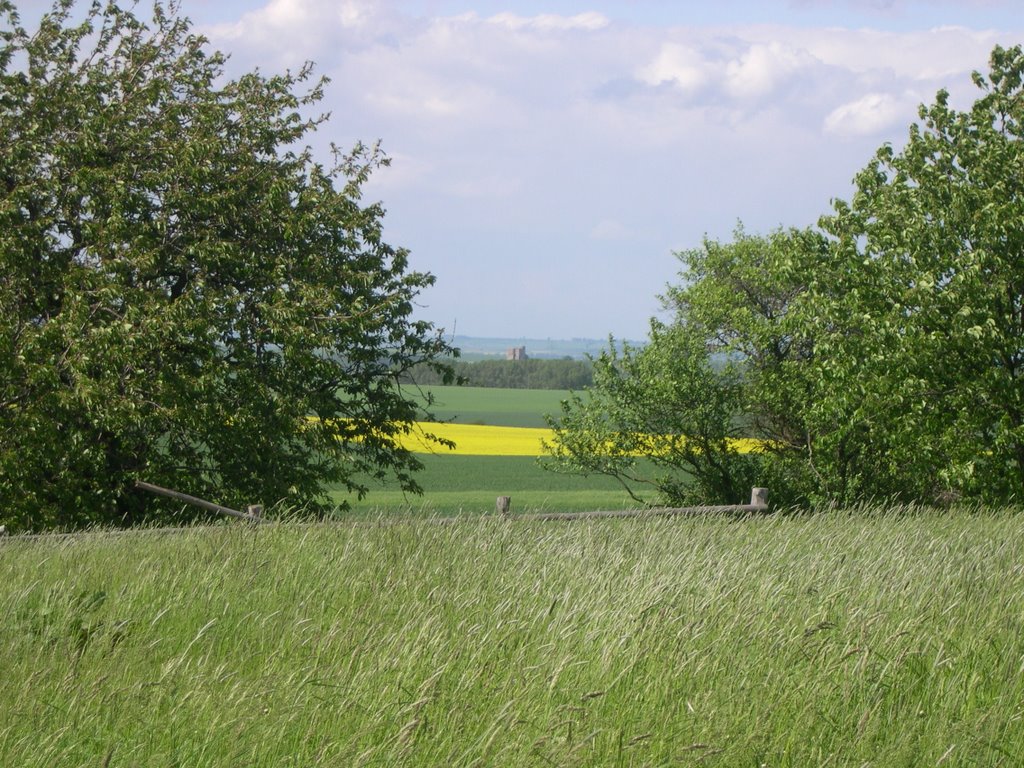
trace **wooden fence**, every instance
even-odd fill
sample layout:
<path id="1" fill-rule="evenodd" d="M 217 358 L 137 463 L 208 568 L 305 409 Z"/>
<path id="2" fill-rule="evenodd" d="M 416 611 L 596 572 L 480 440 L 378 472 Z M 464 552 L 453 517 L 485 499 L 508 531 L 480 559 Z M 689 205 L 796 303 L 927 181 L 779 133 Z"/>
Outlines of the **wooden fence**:
<path id="1" fill-rule="evenodd" d="M 770 510 L 767 502 L 768 488 L 754 487 L 751 491 L 751 498 L 749 504 L 650 508 L 644 509 L 571 512 L 529 513 L 518 515 L 511 514 L 511 496 L 498 496 L 496 503 L 496 513 L 501 516 L 517 520 L 566 520 L 612 518 L 665 517 L 710 514 L 755 514 L 766 513 Z"/>
<path id="2" fill-rule="evenodd" d="M 667 507 L 627 510 L 616 510 L 511 514 L 511 496 L 501 496 L 496 499 L 496 511 L 499 518 L 513 521 L 564 521 L 609 518 L 648 518 L 682 516 L 697 516 L 705 514 L 732 514 L 736 515 L 763 514 L 770 511 L 767 501 L 768 489 L 756 487 L 751 490 L 750 503 L 733 505 L 711 505 L 671 508 Z M 263 506 L 251 505 L 243 512 L 179 492 L 138 481 L 135 488 L 195 505 L 213 512 L 245 520 L 254 523 L 265 523 L 270 522 L 262 517 Z M 194 527 L 180 527 L 102 530 L 71 533 L 54 533 L 9 535 L 4 526 L 0 526 L 0 540 L 52 539 L 73 538 L 87 534 L 132 533 L 170 533 L 194 530 Z M 337 520 L 337 524 L 379 525 L 383 523 L 409 523 L 418 520 L 447 524 L 456 523 L 468 519 L 464 516 L 437 518 L 397 518 L 373 522 Z"/>

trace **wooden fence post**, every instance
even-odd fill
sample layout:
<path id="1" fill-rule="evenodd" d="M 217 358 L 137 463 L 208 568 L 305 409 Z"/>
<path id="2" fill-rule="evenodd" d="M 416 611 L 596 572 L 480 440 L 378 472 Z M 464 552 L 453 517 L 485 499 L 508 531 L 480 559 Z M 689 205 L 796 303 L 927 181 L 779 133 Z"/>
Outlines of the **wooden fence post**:
<path id="1" fill-rule="evenodd" d="M 767 507 L 768 488 L 760 487 L 752 488 L 750 503 L 751 506 Z"/>
<path id="2" fill-rule="evenodd" d="M 510 514 L 511 496 L 498 496 L 496 502 L 496 513 L 502 516 L 507 516 Z"/>

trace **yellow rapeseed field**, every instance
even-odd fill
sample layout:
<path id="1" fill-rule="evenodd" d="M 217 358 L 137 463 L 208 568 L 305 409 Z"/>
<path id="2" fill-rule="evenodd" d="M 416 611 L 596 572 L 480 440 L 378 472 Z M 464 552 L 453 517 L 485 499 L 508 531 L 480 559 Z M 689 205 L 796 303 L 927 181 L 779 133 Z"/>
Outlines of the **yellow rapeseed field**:
<path id="1" fill-rule="evenodd" d="M 403 446 L 415 452 L 424 453 L 488 456 L 539 456 L 544 454 L 542 442 L 554 443 L 554 433 L 551 429 L 425 422 L 417 422 L 410 434 L 402 440 Z M 763 442 L 748 437 L 732 440 L 733 445 L 739 453 L 754 452 L 763 449 Z M 455 442 L 454 451 L 431 442 L 424 437 L 424 432 Z"/>
<path id="2" fill-rule="evenodd" d="M 463 455 L 494 456 L 539 456 L 543 454 L 542 440 L 552 441 L 553 431 L 545 428 L 532 428 L 420 422 L 415 425 L 413 430 L 402 442 L 404 447 L 415 452 Z M 457 446 L 452 450 L 428 441 L 423 436 L 425 432 L 454 442 Z"/>

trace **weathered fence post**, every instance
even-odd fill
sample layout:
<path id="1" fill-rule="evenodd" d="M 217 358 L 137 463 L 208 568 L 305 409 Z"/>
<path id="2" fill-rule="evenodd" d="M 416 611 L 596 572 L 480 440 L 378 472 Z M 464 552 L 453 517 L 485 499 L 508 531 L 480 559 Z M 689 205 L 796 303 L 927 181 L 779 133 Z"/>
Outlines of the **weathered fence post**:
<path id="1" fill-rule="evenodd" d="M 498 496 L 496 502 L 496 513 L 502 516 L 507 516 L 510 514 L 511 496 Z"/>
<path id="2" fill-rule="evenodd" d="M 768 488 L 760 487 L 752 488 L 750 504 L 752 506 L 763 507 L 767 507 Z"/>

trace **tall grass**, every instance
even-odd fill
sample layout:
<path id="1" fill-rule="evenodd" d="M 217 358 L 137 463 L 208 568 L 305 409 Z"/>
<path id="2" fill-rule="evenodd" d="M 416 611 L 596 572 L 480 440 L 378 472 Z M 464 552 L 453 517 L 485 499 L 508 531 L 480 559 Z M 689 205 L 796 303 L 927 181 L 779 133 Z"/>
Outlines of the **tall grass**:
<path id="1" fill-rule="evenodd" d="M 452 524 L 428 522 L 322 526 L 217 527 L 170 535 L 140 533 L 0 544 L 0 650 L 0 764 L 15 766 L 337 766 L 1021 765 L 1024 755 L 1024 517 L 1010 513 L 948 514 L 862 511 L 804 517 L 720 518 L 542 523 L 475 518 Z"/>

